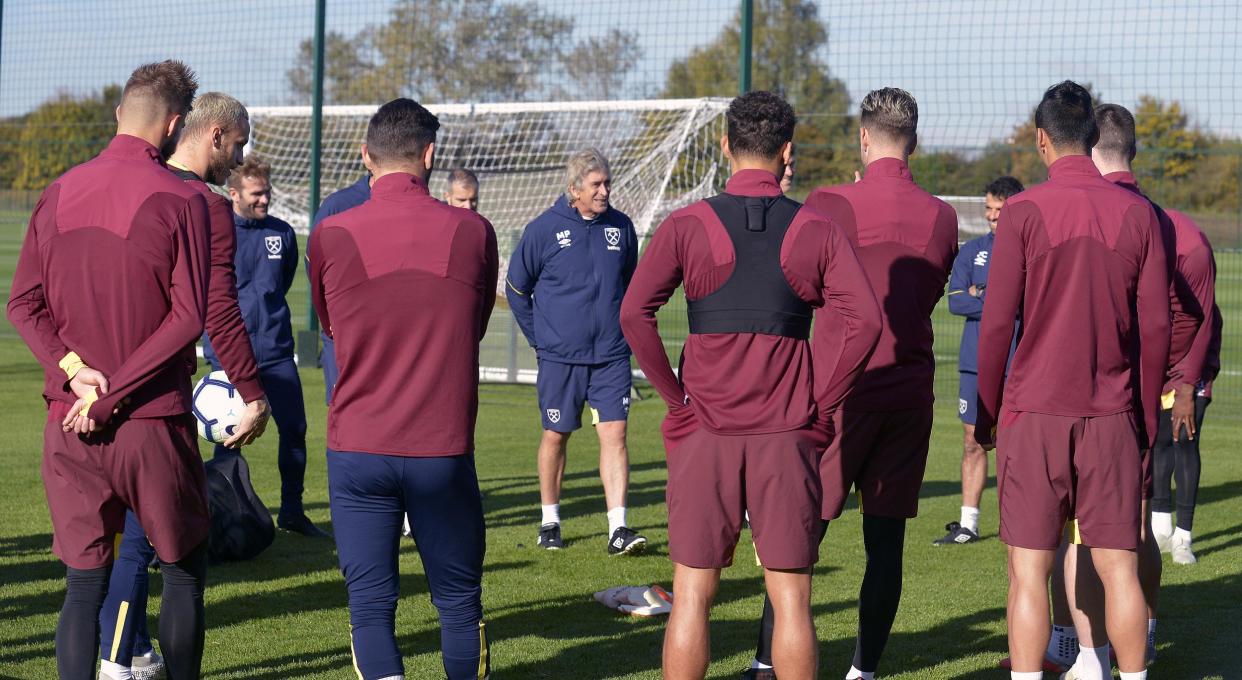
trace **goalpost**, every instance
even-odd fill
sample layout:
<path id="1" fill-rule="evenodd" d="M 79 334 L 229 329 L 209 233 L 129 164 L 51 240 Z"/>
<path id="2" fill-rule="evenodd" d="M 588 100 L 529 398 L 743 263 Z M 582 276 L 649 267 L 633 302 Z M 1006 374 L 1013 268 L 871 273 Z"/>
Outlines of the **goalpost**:
<path id="1" fill-rule="evenodd" d="M 535 360 L 503 300 L 504 276 L 509 258 L 526 224 L 549 207 L 566 190 L 565 163 L 570 154 L 587 147 L 597 147 L 610 161 L 612 172 L 612 205 L 632 218 L 641 243 L 670 212 L 721 191 L 730 171 L 719 146 L 728 98 L 615 101 L 433 105 L 428 107 L 440 120 L 431 194 L 441 197 L 448 169 L 463 167 L 476 173 L 480 180 L 479 211 L 495 226 L 501 263 L 498 305 L 481 348 L 481 379 L 494 382 L 535 382 Z M 306 234 L 310 225 L 305 209 L 309 199 L 311 107 L 251 107 L 252 134 L 248 151 L 264 157 L 272 165 L 272 213 Z M 359 153 L 369 119 L 379 106 L 324 106 L 322 125 L 321 184 L 323 197 L 365 176 Z"/>

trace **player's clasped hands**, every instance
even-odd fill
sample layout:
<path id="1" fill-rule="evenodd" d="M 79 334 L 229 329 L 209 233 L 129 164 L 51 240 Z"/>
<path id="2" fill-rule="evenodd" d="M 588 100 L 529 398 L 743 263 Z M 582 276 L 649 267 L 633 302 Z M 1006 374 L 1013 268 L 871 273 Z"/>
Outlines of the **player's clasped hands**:
<path id="1" fill-rule="evenodd" d="M 62 431 L 86 434 L 95 432 L 97 426 L 95 420 L 86 415 L 90 406 L 99 396 L 108 393 L 108 380 L 100 371 L 83 366 L 69 382 L 69 386 L 77 399 L 62 422 Z M 114 409 L 113 414 L 119 413 L 120 409 L 129 403 L 129 399 L 125 399 Z"/>

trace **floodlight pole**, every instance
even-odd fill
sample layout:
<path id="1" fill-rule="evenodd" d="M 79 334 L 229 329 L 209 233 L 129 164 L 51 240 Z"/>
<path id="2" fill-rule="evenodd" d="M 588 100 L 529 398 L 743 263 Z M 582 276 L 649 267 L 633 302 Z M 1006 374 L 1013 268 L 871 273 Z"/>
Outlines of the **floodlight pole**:
<path id="1" fill-rule="evenodd" d="M 739 61 L 739 94 L 744 94 L 751 91 L 753 26 L 753 0 L 741 0 L 741 23 Z"/>

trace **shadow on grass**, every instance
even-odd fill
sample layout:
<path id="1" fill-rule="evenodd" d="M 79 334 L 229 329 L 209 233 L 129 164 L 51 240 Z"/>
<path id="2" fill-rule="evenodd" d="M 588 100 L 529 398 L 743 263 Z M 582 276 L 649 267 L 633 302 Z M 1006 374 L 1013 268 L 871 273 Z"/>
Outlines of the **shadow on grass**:
<path id="1" fill-rule="evenodd" d="M 318 673 L 334 671 L 352 671 L 352 664 L 349 645 L 345 643 L 328 651 L 312 653 L 300 653 L 267 659 L 257 664 L 245 664 L 222 669 L 211 673 L 209 677 L 229 676 L 246 678 L 250 680 L 283 680 Z"/>
<path id="2" fill-rule="evenodd" d="M 1201 485 L 1197 492 L 1196 503 L 1201 506 L 1218 502 L 1235 500 L 1242 495 L 1242 478 L 1208 486 Z"/>
<path id="3" fill-rule="evenodd" d="M 46 659 L 54 656 L 54 630 L 49 630 L 22 638 L 12 639 L 6 639 L 3 646 L 0 650 L 0 666 L 20 663 L 36 659 Z M 58 600 L 64 596 L 57 595 Z M 57 605 L 59 609 L 59 600 Z"/>

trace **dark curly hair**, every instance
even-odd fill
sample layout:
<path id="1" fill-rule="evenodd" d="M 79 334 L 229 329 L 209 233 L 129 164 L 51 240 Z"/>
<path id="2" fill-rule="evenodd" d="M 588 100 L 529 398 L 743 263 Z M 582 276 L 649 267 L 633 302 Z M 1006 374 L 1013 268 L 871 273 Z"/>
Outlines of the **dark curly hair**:
<path id="1" fill-rule="evenodd" d="M 792 141 L 797 121 L 793 108 L 779 95 L 766 91 L 753 91 L 735 98 L 731 103 L 726 114 L 728 145 L 734 156 L 749 156 L 767 159 L 778 156 L 783 145 Z"/>

